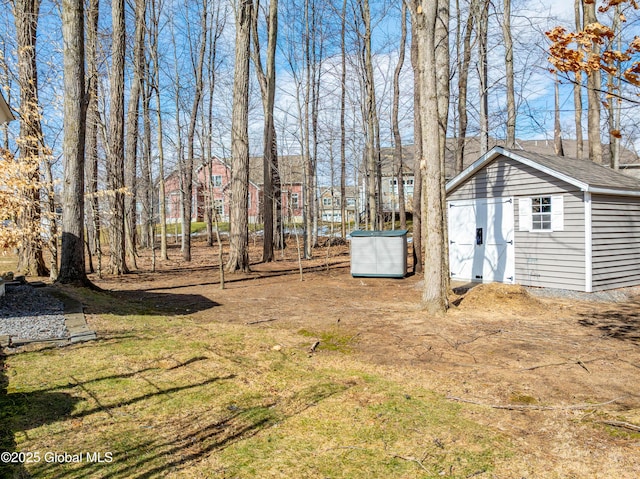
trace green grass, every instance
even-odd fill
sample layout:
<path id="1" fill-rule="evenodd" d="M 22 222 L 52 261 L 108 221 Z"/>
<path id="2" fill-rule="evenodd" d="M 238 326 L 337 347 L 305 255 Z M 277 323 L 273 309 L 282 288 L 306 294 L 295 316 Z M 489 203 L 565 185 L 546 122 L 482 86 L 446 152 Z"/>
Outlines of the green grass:
<path id="1" fill-rule="evenodd" d="M 36 478 L 137 477 L 235 477 L 364 478 L 466 477 L 492 470 L 496 461 L 505 459 L 513 450 L 504 438 L 467 418 L 462 407 L 415 384 L 405 384 L 372 366 L 358 361 L 352 351 L 354 336 L 337 330 L 289 332 L 198 320 L 188 315 L 166 315 L 138 302 L 111 298 L 105 293 L 81 292 L 87 312 L 103 311 L 110 299 L 118 311 L 91 317 L 101 336 L 96 342 L 15 354 L 6 359 L 6 395 L 0 389 L 0 407 L 4 449 L 27 452 L 111 453 L 113 462 L 54 463 L 42 461 L 23 466 L 29 474 Z M 307 354 L 311 341 L 321 340 L 315 355 Z M 0 476 L 10 477 L 5 467 Z"/>

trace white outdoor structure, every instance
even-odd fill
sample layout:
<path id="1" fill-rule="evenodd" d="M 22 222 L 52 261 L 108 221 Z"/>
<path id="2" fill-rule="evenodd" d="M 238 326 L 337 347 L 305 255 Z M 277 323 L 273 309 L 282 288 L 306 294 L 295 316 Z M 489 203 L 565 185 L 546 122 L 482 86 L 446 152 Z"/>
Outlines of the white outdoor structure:
<path id="1" fill-rule="evenodd" d="M 561 288 L 588 292 L 640 285 L 640 180 L 589 161 L 538 154 L 525 151 L 495 147 L 446 184 L 451 278 L 464 281 L 517 283 L 528 286 Z"/>
<path id="2" fill-rule="evenodd" d="M 448 212 L 450 243 L 450 269 L 452 279 L 471 281 L 514 283 L 514 224 L 513 197 L 503 198 L 450 201 Z"/>

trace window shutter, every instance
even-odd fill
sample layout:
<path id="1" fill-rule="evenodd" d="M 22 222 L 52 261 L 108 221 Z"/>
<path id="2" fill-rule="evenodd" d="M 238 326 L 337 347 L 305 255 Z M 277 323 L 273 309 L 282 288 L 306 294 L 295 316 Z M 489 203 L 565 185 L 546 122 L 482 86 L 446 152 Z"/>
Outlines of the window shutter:
<path id="1" fill-rule="evenodd" d="M 532 202 L 531 198 L 519 198 L 519 231 L 532 231 Z"/>
<path id="2" fill-rule="evenodd" d="M 552 231 L 564 231 L 564 221 L 563 200 L 563 196 L 553 196 L 551 199 L 551 210 L 552 214 L 551 223 L 551 227 Z"/>

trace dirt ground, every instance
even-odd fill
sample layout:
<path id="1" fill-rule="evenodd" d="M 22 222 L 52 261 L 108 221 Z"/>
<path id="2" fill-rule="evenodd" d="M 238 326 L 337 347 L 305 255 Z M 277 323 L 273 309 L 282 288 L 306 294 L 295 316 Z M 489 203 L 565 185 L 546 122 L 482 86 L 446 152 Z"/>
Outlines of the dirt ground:
<path id="1" fill-rule="evenodd" d="M 304 273 L 301 278 L 294 240 L 293 247 L 271 264 L 254 263 L 250 274 L 225 275 L 226 290 L 220 290 L 216 248 L 196 242 L 191 263 L 182 262 L 177 246 L 170 249 L 170 262 L 157 262 L 157 272 L 152 274 L 149 253 L 144 251 L 138 261 L 139 271 L 121 278 L 90 276 L 99 287 L 156 300 L 160 306 L 192 314 L 195 321 L 231 322 L 290 332 L 309 331 L 315 332 L 338 331 L 350 339 L 351 353 L 387 374 L 402 378 L 447 396 L 450 400 L 467 404 L 464 409 L 471 419 L 504 434 L 522 453 L 497 469 L 497 477 L 640 477 L 640 387 L 637 379 L 640 372 L 640 289 L 628 291 L 630 300 L 622 302 L 579 301 L 558 296 L 539 298 L 520 286 L 478 285 L 461 295 L 451 294 L 452 307 L 444 317 L 428 317 L 420 308 L 422 278 L 413 274 L 403 279 L 351 278 L 347 245 L 316 249 L 314 260 L 303 262 Z M 220 306 L 203 310 L 196 303 L 204 297 Z M 260 258 L 261 246 L 252 245 L 251 258 Z"/>

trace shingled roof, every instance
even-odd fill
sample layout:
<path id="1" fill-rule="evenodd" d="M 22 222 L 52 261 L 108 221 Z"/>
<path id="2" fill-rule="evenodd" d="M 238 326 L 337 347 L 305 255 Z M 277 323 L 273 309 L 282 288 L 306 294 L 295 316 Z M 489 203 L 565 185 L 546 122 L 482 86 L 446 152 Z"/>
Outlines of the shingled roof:
<path id="1" fill-rule="evenodd" d="M 454 189 L 478 171 L 501 156 L 504 156 L 518 162 L 529 166 L 573 185 L 584 191 L 633 196 L 640 196 L 640 180 L 587 160 L 581 160 L 529 152 L 521 150 L 515 151 L 499 147 L 494 147 L 488 152 L 447 183 L 446 187 L 447 191 Z"/>

